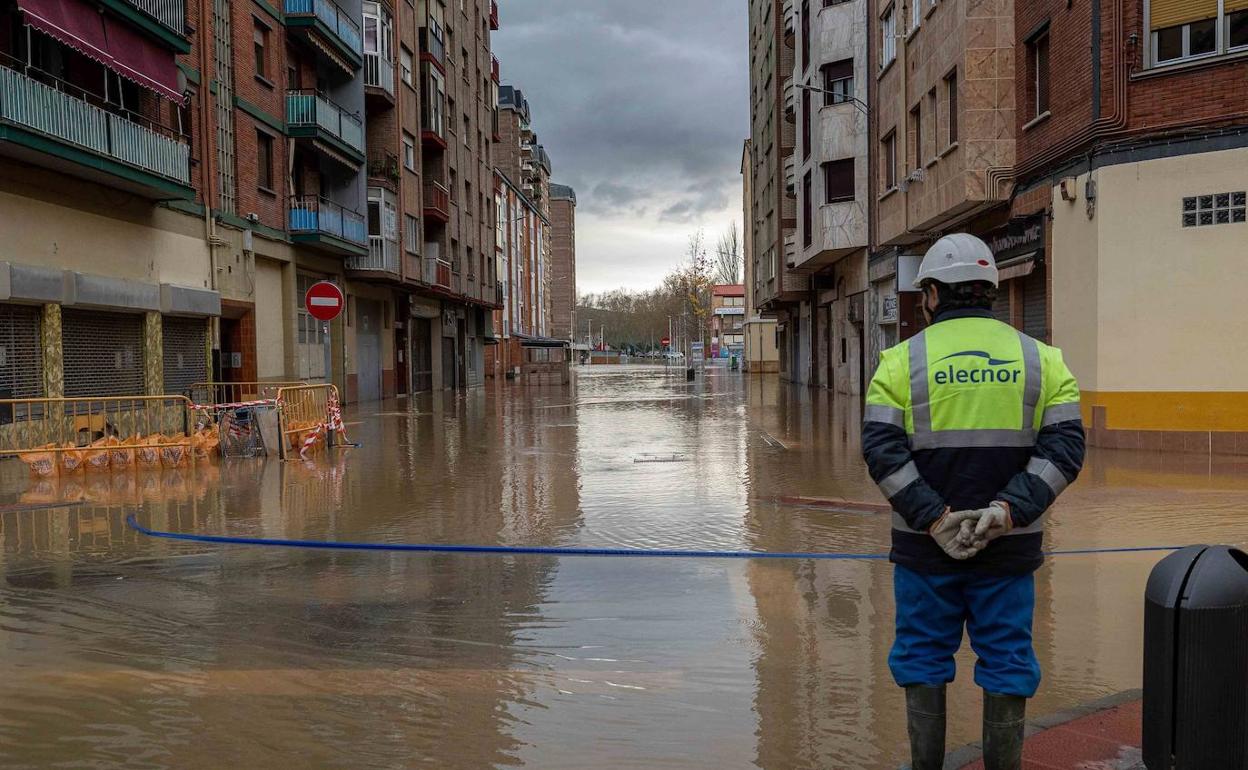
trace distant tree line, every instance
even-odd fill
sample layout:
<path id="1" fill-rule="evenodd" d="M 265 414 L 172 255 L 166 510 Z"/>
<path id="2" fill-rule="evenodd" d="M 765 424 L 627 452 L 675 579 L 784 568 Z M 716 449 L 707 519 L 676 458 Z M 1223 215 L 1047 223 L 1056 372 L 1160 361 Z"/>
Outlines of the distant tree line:
<path id="1" fill-rule="evenodd" d="M 661 340 L 671 331 L 675 348 L 689 354 L 690 343 L 697 340 L 708 341 L 712 286 L 717 283 L 739 283 L 742 260 L 736 223 L 719 239 L 713 260 L 707 250 L 701 230 L 692 235 L 681 263 L 671 270 L 655 289 L 636 291 L 623 289 L 578 295 L 576 341 L 583 342 L 592 337 L 593 346 L 604 342 L 609 349 L 631 352 L 644 352 L 661 349 Z"/>

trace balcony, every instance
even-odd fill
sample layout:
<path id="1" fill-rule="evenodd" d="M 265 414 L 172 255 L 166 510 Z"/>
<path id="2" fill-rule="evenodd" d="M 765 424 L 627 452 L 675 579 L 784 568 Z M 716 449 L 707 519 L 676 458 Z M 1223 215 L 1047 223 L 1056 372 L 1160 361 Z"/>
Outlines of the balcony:
<path id="1" fill-rule="evenodd" d="M 796 36 L 797 17 L 795 6 L 796 0 L 785 0 L 783 7 L 784 41 L 789 48 L 795 48 Z"/>
<path id="2" fill-rule="evenodd" d="M 312 44 L 315 49 L 328 55 L 333 62 L 352 75 L 362 65 L 362 38 L 359 24 L 350 15 L 331 0 L 285 0 L 284 5 L 286 26 L 305 35 L 314 35 L 329 45 Z"/>
<path id="3" fill-rule="evenodd" d="M 444 223 L 450 222 L 450 202 L 448 189 L 439 182 L 431 181 L 424 184 L 424 199 L 423 210 L 425 218 Z"/>
<path id="4" fill-rule="evenodd" d="M 423 269 L 422 278 L 423 282 L 432 286 L 450 290 L 452 282 L 452 273 L 450 263 L 436 257 L 424 257 L 423 262 Z"/>
<path id="5" fill-rule="evenodd" d="M 397 240 L 389 239 L 379 235 L 369 235 L 368 240 L 368 255 L 348 258 L 345 265 L 348 270 L 378 274 L 385 274 L 384 277 L 395 277 L 401 276 L 400 246 Z"/>
<path id="6" fill-rule="evenodd" d="M 799 89 L 791 74 L 784 81 L 783 85 L 784 93 L 784 117 L 787 122 L 791 124 L 796 122 L 799 97 L 798 93 Z"/>
<path id="7" fill-rule="evenodd" d="M 366 87 L 380 90 L 388 97 L 388 101 L 392 104 L 394 99 L 395 79 L 394 66 L 392 62 L 378 53 L 365 53 L 364 58 L 364 81 Z"/>
<path id="8" fill-rule="evenodd" d="M 497 0 L 491 0 L 490 7 L 489 21 L 490 29 L 496 31 L 500 29 L 500 25 L 499 8 Z"/>
<path id="9" fill-rule="evenodd" d="M 31 69 L 41 80 L 0 65 L 0 153 L 156 200 L 193 199 L 194 193 L 190 186 L 189 143 L 169 131 L 105 110 L 86 101 L 90 94 Z"/>
<path id="10" fill-rule="evenodd" d="M 358 165 L 364 163 L 364 130 L 362 121 L 319 93 L 308 89 L 287 91 L 287 127 L 289 136 L 297 138 L 308 138 L 326 145 L 332 150 Z"/>
<path id="11" fill-rule="evenodd" d="M 430 27 L 421 27 L 419 35 L 420 54 L 423 61 L 431 62 L 441 73 L 445 75 L 445 45 L 440 32 L 432 32 Z"/>
<path id="12" fill-rule="evenodd" d="M 500 63 L 497 57 L 491 54 L 491 74 L 493 82 L 497 84 L 500 83 Z"/>
<path id="13" fill-rule="evenodd" d="M 368 255 L 368 237 L 366 220 L 362 214 L 345 208 L 333 202 L 315 195 L 291 196 L 289 204 L 288 228 L 293 242 L 311 245 L 331 254 L 363 257 Z"/>
<path id="14" fill-rule="evenodd" d="M 786 195 L 790 198 L 795 198 L 797 194 L 797 170 L 796 157 L 791 155 L 784 159 L 785 185 L 785 189 Z"/>
<path id="15" fill-rule="evenodd" d="M 192 50 L 186 27 L 185 0 L 101 0 L 104 6 L 176 53 L 187 54 Z"/>
<path id="16" fill-rule="evenodd" d="M 503 308 L 505 297 L 503 283 L 500 281 L 495 281 L 494 304 L 499 308 Z"/>

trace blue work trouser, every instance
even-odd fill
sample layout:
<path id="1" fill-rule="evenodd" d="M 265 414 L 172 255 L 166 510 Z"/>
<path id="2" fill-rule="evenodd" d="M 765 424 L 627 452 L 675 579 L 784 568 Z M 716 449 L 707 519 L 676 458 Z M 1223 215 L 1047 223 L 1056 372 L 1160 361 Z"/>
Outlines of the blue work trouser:
<path id="1" fill-rule="evenodd" d="M 928 575 L 895 565 L 896 638 L 889 657 L 890 669 L 898 686 L 945 684 L 954 681 L 956 670 L 954 657 L 961 645 L 964 623 L 978 659 L 975 669 L 975 683 L 991 693 L 1032 697 L 1040 684 L 1040 667 L 1032 646 L 1032 624 L 1035 599 L 1033 575 L 1001 576 L 967 574 Z"/>

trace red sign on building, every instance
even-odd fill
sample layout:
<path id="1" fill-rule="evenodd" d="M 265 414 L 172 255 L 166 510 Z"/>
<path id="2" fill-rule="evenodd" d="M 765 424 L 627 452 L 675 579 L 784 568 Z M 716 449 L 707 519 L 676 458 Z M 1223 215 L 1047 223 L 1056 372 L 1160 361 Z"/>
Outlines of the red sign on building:
<path id="1" fill-rule="evenodd" d="M 339 316 L 345 304 L 345 298 L 343 292 L 336 284 L 326 281 L 321 281 L 311 286 L 305 296 L 305 306 L 309 313 L 318 320 L 327 322 L 333 320 Z"/>

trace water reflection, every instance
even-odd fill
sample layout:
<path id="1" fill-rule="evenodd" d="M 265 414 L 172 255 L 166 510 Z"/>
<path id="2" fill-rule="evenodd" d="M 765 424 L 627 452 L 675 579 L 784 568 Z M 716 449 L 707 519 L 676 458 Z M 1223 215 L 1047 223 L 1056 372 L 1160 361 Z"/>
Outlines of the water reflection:
<path id="1" fill-rule="evenodd" d="M 885 667 L 892 626 L 891 570 L 884 563 L 649 561 L 421 555 L 220 548 L 141 539 L 123 525 L 130 510 L 155 528 L 276 537 L 382 541 L 877 552 L 887 547 L 888 521 L 882 516 L 785 505 L 781 497 L 879 499 L 858 458 L 858 413 L 854 402 L 716 368 L 691 383 L 662 367 L 582 370 L 574 389 L 503 388 L 402 400 L 347 414 L 349 434 L 361 447 L 307 462 L 239 461 L 164 471 L 31 481 L 16 462 L 0 466 L 0 602 L 0 765 L 43 766 L 61 762 L 162 767 L 266 766 L 297 758 L 305 766 L 580 767 L 895 768 L 905 755 L 900 697 Z M 1244 463 L 1094 451 L 1085 478 L 1063 498 L 1049 539 L 1056 548 L 1242 540 L 1247 486 Z M 1047 678 L 1032 713 L 1049 712 L 1138 685 L 1142 586 L 1155 554 L 1065 558 L 1040 571 L 1036 635 Z M 975 739 L 979 705 L 965 652 L 952 706 L 951 745 Z"/>

